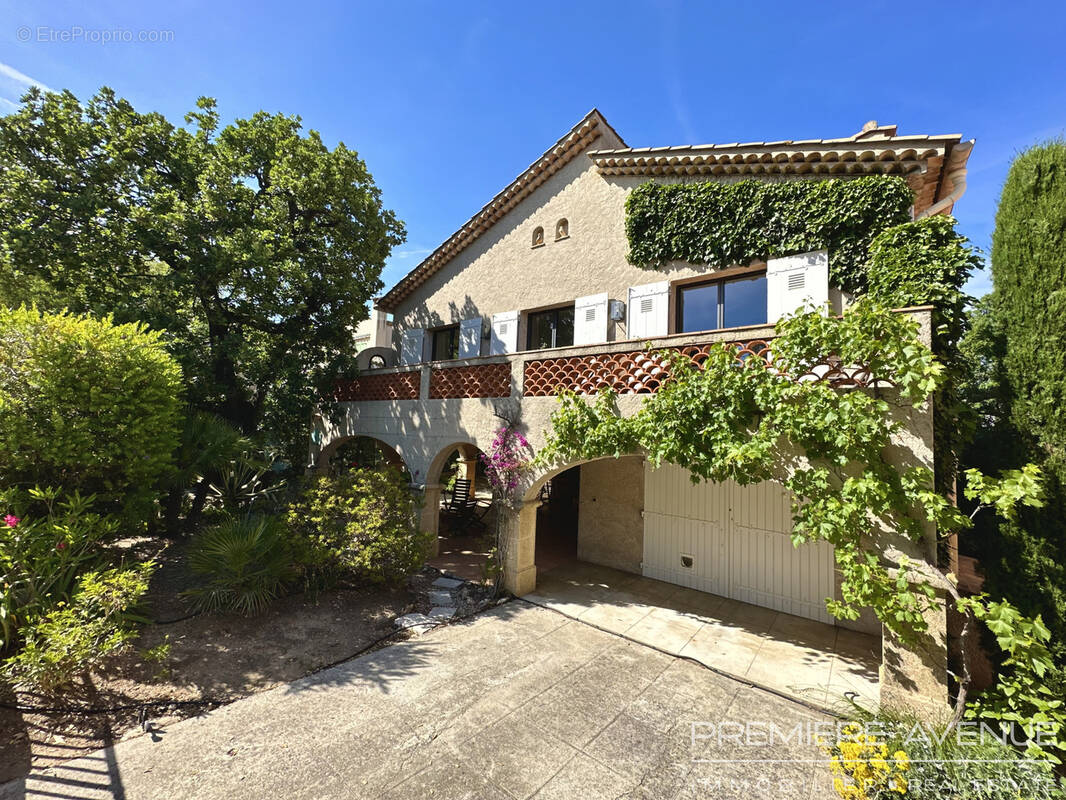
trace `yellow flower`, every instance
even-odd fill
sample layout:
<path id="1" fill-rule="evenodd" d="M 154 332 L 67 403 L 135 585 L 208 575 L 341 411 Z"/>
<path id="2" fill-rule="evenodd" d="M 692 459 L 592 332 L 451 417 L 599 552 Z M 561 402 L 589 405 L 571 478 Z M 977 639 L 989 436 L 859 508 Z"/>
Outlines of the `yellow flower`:
<path id="1" fill-rule="evenodd" d="M 909 758 L 905 752 L 901 750 L 897 750 L 894 754 L 893 757 L 899 770 L 906 771 L 910 768 L 910 762 Z"/>

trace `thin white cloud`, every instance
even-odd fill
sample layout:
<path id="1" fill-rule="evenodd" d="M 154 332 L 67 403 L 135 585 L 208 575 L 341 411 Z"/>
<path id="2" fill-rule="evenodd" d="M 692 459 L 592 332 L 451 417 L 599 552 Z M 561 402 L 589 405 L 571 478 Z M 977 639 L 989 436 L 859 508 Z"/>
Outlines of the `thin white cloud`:
<path id="1" fill-rule="evenodd" d="M 686 144 L 699 144 L 699 139 L 691 119 L 682 77 L 683 71 L 677 54 L 683 51 L 679 37 L 680 23 L 677 2 L 667 2 L 661 6 L 660 44 L 661 48 L 660 65 L 671 108 Z"/>
<path id="2" fill-rule="evenodd" d="M 392 255 L 396 258 L 407 259 L 405 258 L 424 256 L 429 254 L 434 251 L 431 247 L 424 249 L 414 249 L 400 250 L 393 253 Z"/>
<path id="3" fill-rule="evenodd" d="M 20 107 L 17 103 L 5 97 L 0 96 L 0 107 L 9 107 L 14 110 L 16 110 Z"/>
<path id="4" fill-rule="evenodd" d="M 0 62 L 0 75 L 16 83 L 26 87 L 32 86 L 36 86 L 45 91 L 54 91 L 45 84 L 21 72 L 10 65 Z"/>

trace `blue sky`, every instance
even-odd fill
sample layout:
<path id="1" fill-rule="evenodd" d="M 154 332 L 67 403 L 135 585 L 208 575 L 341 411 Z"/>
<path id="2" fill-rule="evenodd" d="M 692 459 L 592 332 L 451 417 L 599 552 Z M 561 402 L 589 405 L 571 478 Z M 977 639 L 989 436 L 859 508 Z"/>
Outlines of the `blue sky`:
<path id="1" fill-rule="evenodd" d="M 165 4 L 115 1 L 33 3 L 0 1 L 0 112 L 10 111 L 29 80 L 85 97 L 107 84 L 142 110 L 159 110 L 177 122 L 201 94 L 215 97 L 227 119 L 262 109 L 298 114 L 330 143 L 343 141 L 365 158 L 389 205 L 407 224 L 409 241 L 395 252 L 383 277 L 391 285 L 595 105 L 632 146 L 850 136 L 868 119 L 898 124 L 901 133 L 961 133 L 976 140 L 966 194 L 956 208 L 962 231 L 984 250 L 989 244 L 997 198 L 1012 156 L 1027 145 L 1066 132 L 1066 3 L 825 3 L 428 2 L 259 2 L 252 4 L 174 0 Z M 990 284 L 983 274 L 971 281 L 971 292 L 982 294 Z M 156 41 L 105 41 L 143 35 Z"/>

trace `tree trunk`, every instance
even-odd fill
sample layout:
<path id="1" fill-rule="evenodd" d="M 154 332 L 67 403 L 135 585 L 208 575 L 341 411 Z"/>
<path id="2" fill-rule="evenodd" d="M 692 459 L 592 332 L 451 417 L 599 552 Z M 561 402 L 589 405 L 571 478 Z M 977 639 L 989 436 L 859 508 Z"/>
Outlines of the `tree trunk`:
<path id="1" fill-rule="evenodd" d="M 234 328 L 211 312 L 213 307 L 206 300 L 204 304 L 208 319 L 213 377 L 224 398 L 216 405 L 216 412 L 224 419 L 245 435 L 253 435 L 257 431 L 259 420 L 256 405 L 248 395 L 247 390 L 238 372 L 237 364 L 232 354 L 241 338 L 239 328 L 234 333 Z"/>
<path id="2" fill-rule="evenodd" d="M 194 488 L 193 499 L 192 505 L 189 514 L 186 519 L 187 526 L 190 532 L 198 526 L 206 501 L 209 484 L 207 478 L 201 478 Z"/>
<path id="3" fill-rule="evenodd" d="M 185 491 L 183 487 L 174 487 L 162 498 L 163 524 L 163 531 L 166 538 L 177 539 L 180 533 L 181 525 L 181 509 Z"/>

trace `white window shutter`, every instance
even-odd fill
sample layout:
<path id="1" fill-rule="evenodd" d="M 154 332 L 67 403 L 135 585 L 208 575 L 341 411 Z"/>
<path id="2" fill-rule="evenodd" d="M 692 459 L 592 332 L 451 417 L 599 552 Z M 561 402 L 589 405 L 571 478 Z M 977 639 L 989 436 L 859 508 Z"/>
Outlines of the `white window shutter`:
<path id="1" fill-rule="evenodd" d="M 516 352 L 518 348 L 518 332 L 519 310 L 494 314 L 491 319 L 491 328 L 490 355 L 501 355 Z"/>
<path id="2" fill-rule="evenodd" d="M 424 329 L 413 329 L 403 330 L 400 362 L 404 365 L 411 365 L 423 362 L 423 351 L 425 335 Z"/>
<path id="3" fill-rule="evenodd" d="M 663 336 L 668 334 L 669 281 L 663 281 L 630 288 L 627 309 L 627 338 L 633 339 Z"/>
<path id="4" fill-rule="evenodd" d="M 575 299 L 574 345 L 603 343 L 607 341 L 608 309 L 608 297 L 607 292 Z"/>
<path id="5" fill-rule="evenodd" d="M 475 358 L 481 356 L 482 317 L 478 317 L 461 321 L 460 325 L 459 348 L 459 358 Z"/>
<path id="6" fill-rule="evenodd" d="M 813 305 L 821 308 L 829 299 L 828 254 L 824 250 L 767 260 L 767 322 L 771 324 L 805 306 Z"/>

